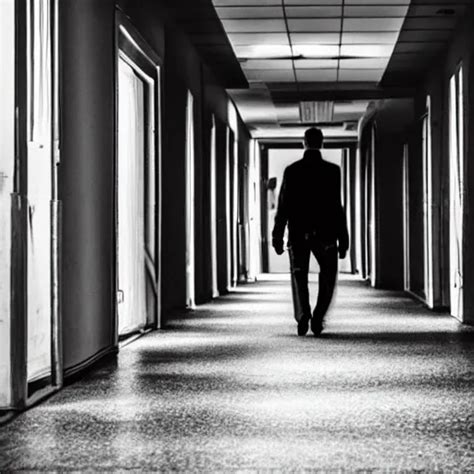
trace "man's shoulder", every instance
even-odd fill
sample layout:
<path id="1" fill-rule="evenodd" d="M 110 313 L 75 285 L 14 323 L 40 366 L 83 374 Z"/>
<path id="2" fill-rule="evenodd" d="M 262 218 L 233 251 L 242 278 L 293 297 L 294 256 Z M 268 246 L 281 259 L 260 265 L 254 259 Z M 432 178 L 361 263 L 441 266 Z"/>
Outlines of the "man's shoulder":
<path id="1" fill-rule="evenodd" d="M 337 175 L 340 171 L 340 166 L 330 162 L 323 159 L 321 161 L 323 168 L 325 171 L 327 173 L 331 175 Z"/>
<path id="2" fill-rule="evenodd" d="M 300 169 L 303 163 L 303 159 L 302 158 L 294 162 L 289 165 L 288 165 L 286 169 L 292 171 L 290 170 Z"/>

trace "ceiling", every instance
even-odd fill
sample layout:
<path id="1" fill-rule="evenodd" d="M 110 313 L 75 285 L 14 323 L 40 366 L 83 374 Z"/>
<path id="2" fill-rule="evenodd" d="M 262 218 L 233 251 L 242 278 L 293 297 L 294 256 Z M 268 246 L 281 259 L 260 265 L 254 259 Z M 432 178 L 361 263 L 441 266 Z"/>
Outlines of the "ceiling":
<path id="1" fill-rule="evenodd" d="M 346 136 L 355 133 L 350 124 L 360 118 L 371 101 L 387 97 L 405 97 L 413 94 L 413 88 L 432 63 L 443 54 L 465 9 L 471 4 L 469 0 L 213 0 L 170 0 L 178 19 L 206 61 L 226 79 L 225 83 L 242 117 L 255 137 L 299 136 L 307 125 L 301 123 L 300 109 L 302 101 L 330 101 L 333 112 L 326 134 Z M 250 86 L 246 89 L 245 78 Z"/>

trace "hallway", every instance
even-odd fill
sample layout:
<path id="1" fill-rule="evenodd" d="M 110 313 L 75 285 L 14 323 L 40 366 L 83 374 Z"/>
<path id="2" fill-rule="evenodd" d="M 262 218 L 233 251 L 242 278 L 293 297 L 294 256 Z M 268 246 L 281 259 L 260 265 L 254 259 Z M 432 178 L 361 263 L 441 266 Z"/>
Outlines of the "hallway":
<path id="1" fill-rule="evenodd" d="M 232 293 L 174 319 L 168 330 L 153 332 L 121 348 L 117 362 L 107 363 L 0 429 L 0 470 L 45 469 L 129 469 L 193 471 L 264 469 L 295 470 L 378 469 L 444 471 L 474 470 L 474 456 L 472 448 L 473 329 L 459 324 L 454 318 L 427 311 L 420 304 L 397 293 L 371 289 L 351 277 L 344 277 L 322 338 L 298 338 L 292 318 L 289 283 L 281 281 L 266 281 L 240 286 Z"/>

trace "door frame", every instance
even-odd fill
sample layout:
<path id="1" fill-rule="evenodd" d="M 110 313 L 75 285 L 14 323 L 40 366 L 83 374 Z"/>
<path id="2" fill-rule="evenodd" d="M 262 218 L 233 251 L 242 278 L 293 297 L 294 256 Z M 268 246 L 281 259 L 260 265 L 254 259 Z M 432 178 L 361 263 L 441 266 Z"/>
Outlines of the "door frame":
<path id="1" fill-rule="evenodd" d="M 162 164 L 161 133 L 162 75 L 163 62 L 159 55 L 153 50 L 123 13 L 117 9 L 115 15 L 115 69 L 116 73 L 115 96 L 115 104 L 118 104 L 118 76 L 119 58 L 124 59 L 140 77 L 144 76 L 147 83 L 147 76 L 153 80 L 154 88 L 153 95 L 150 99 L 153 103 L 154 137 L 151 132 L 147 142 L 154 145 L 151 155 L 154 159 L 155 179 L 155 210 L 154 214 L 155 236 L 154 248 L 155 252 L 155 263 L 149 258 L 145 250 L 145 267 L 148 279 L 152 280 L 152 285 L 155 296 L 155 309 L 151 322 L 147 321 L 145 328 L 141 332 L 152 329 L 160 328 L 162 324 L 161 309 L 161 275 L 162 198 Z M 119 287 L 118 274 L 118 137 L 118 106 L 116 106 L 115 115 L 115 125 L 114 192 L 114 246 L 115 250 L 114 283 L 114 334 L 115 346 L 119 345 L 118 322 Z"/>
<path id="2" fill-rule="evenodd" d="M 1 409 L 23 409 L 33 405 L 60 389 L 63 385 L 62 347 L 60 289 L 61 243 L 61 207 L 58 197 L 58 166 L 60 162 L 59 145 L 59 77 L 58 60 L 59 56 L 58 27 L 58 0 L 48 0 L 46 6 L 50 29 L 51 43 L 48 52 L 50 56 L 50 101 L 51 113 L 49 138 L 51 145 L 50 159 L 51 173 L 50 216 L 50 245 L 51 251 L 50 262 L 51 282 L 50 291 L 51 313 L 50 317 L 51 347 L 50 375 L 37 381 L 29 382 L 27 369 L 28 359 L 28 244 L 28 144 L 30 137 L 31 110 L 30 105 L 31 93 L 29 89 L 32 75 L 31 68 L 32 57 L 31 46 L 32 23 L 31 6 L 37 4 L 32 0 L 15 0 L 15 83 L 15 160 L 13 178 L 12 206 L 11 291 L 11 389 L 10 406 Z"/>

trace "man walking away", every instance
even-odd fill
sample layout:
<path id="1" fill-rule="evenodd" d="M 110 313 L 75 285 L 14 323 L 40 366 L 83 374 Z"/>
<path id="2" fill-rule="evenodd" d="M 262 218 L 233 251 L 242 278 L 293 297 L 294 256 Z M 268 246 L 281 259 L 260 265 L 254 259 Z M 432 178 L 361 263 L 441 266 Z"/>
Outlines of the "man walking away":
<path id="1" fill-rule="evenodd" d="M 348 249 L 349 241 L 344 212 L 341 202 L 341 180 L 339 167 L 322 159 L 320 150 L 323 140 L 322 131 L 316 128 L 310 128 L 305 133 L 305 150 L 303 158 L 288 166 L 285 170 L 279 196 L 278 205 L 272 237 L 273 246 L 278 256 L 283 253 L 283 237 L 286 225 L 288 225 L 288 247 L 290 259 L 292 292 L 295 316 L 298 326 L 298 335 L 302 336 L 306 335 L 311 320 L 311 329 L 315 336 L 319 335 L 323 329 L 324 317 L 331 302 L 337 278 L 338 265 L 337 258 L 344 258 Z M 312 314 L 309 300 L 308 277 L 310 253 L 314 255 L 320 267 L 318 296 L 315 308 Z"/>

